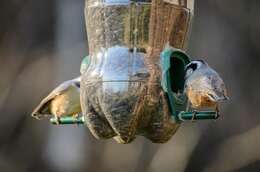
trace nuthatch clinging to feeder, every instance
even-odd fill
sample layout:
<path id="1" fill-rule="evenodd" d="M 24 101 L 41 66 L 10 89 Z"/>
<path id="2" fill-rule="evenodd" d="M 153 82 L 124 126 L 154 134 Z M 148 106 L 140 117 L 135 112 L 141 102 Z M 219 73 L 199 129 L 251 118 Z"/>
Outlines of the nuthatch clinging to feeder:
<path id="1" fill-rule="evenodd" d="M 185 92 L 192 107 L 196 109 L 209 108 L 215 108 L 216 112 L 219 113 L 218 103 L 221 101 L 228 100 L 227 91 L 225 85 L 223 81 L 216 71 L 211 68 L 205 61 L 201 60 L 194 60 L 187 65 L 185 69 L 186 74 L 185 75 Z"/>
<path id="2" fill-rule="evenodd" d="M 80 83 L 81 77 L 77 77 L 77 78 L 70 80 L 66 81 L 61 84 L 50 93 L 47 97 L 42 100 L 40 104 L 36 107 L 32 114 L 33 118 L 40 119 L 46 116 L 54 115 L 58 121 L 55 122 L 59 123 L 59 117 L 66 116 L 78 116 L 79 113 L 81 113 L 80 99 L 79 94 L 80 96 Z"/>
<path id="3" fill-rule="evenodd" d="M 55 89 L 45 98 L 41 101 L 41 102 L 35 109 L 32 114 L 33 118 L 40 119 L 46 116 L 49 116 L 54 115 L 56 119 L 56 122 L 58 125 L 59 121 L 59 117 L 68 116 L 70 116 L 77 117 L 80 112 L 81 114 L 80 95 L 80 86 L 81 76 L 74 79 L 66 81 L 61 84 Z M 87 55 L 82 61 L 80 70 L 81 74 L 85 72 L 87 70 L 89 63 L 89 58 Z"/>

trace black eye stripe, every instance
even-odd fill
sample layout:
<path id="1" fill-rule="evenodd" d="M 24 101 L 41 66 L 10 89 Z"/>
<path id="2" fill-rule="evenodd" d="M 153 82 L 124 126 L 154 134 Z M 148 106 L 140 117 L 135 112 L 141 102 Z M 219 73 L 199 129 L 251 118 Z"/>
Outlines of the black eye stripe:
<path id="1" fill-rule="evenodd" d="M 75 84 L 79 89 L 80 87 L 80 82 L 75 82 Z"/>
<path id="2" fill-rule="evenodd" d="M 193 71 L 197 69 L 197 64 L 196 63 L 192 63 L 188 65 L 187 64 L 185 71 L 185 73 L 188 69 L 192 69 Z"/>

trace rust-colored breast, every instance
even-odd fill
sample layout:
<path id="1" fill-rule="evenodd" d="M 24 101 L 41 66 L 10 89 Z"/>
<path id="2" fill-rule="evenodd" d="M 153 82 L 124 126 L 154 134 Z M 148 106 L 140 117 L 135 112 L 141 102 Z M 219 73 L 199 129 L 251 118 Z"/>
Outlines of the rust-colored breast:
<path id="1" fill-rule="evenodd" d="M 204 108 L 216 106 L 217 102 L 212 101 L 208 96 L 206 92 L 201 92 L 195 91 L 191 89 L 187 89 L 187 95 L 192 105 L 192 107 L 197 108 Z"/>
<path id="2" fill-rule="evenodd" d="M 50 106 L 52 114 L 56 115 L 60 117 L 61 116 L 73 115 L 81 112 L 80 103 L 79 93 L 77 89 L 76 88 L 71 86 L 62 94 L 55 97 L 52 101 Z"/>

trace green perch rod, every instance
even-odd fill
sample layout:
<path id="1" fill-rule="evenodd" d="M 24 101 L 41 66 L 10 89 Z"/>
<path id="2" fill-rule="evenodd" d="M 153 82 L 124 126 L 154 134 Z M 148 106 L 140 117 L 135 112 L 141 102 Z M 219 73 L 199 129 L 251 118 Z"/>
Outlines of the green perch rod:
<path id="1" fill-rule="evenodd" d="M 55 125 L 59 125 L 74 124 L 84 124 L 85 122 L 84 117 L 82 116 L 78 117 L 74 118 L 76 117 L 60 117 L 58 121 L 58 122 L 57 124 L 57 120 L 56 118 L 52 118 L 51 117 L 50 122 Z"/>
<path id="2" fill-rule="evenodd" d="M 179 120 L 182 121 L 188 121 L 205 120 L 213 120 L 218 118 L 220 116 L 214 111 L 197 111 L 195 112 L 180 112 L 178 115 Z M 61 125 L 76 124 L 85 124 L 85 121 L 83 116 L 81 116 L 76 118 L 74 117 L 60 117 L 59 120 L 58 124 L 57 123 L 56 118 L 51 118 L 50 121 L 53 124 L 57 125 Z"/>
<path id="3" fill-rule="evenodd" d="M 217 119 L 219 118 L 219 114 L 217 112 L 213 111 L 202 111 L 186 112 L 183 111 L 178 114 L 178 117 L 180 121 L 199 120 L 212 120 Z"/>

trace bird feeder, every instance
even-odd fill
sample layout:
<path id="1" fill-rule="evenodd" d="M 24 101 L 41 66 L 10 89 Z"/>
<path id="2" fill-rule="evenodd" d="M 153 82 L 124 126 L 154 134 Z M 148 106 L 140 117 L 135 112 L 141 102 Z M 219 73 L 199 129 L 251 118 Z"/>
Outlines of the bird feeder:
<path id="1" fill-rule="evenodd" d="M 193 112 L 186 112 L 187 98 L 183 93 L 184 81 L 184 66 L 190 62 L 190 58 L 180 49 L 184 49 L 189 31 L 193 13 L 193 0 L 187 0 L 86 0 L 85 14 L 88 37 L 89 53 L 88 60 L 82 63 L 88 67 L 83 67 L 82 74 L 80 98 L 83 116 L 78 118 L 61 118 L 59 122 L 64 124 L 74 123 L 79 124 L 84 123 L 95 137 L 99 139 L 106 139 L 113 138 L 120 143 L 129 143 L 135 139 L 136 135 L 141 135 L 156 143 L 163 143 L 169 140 L 175 133 L 179 127 L 182 120 L 191 120 Z M 195 116 L 194 120 L 199 119 L 212 119 L 216 118 L 216 112 L 198 112 Z"/>

